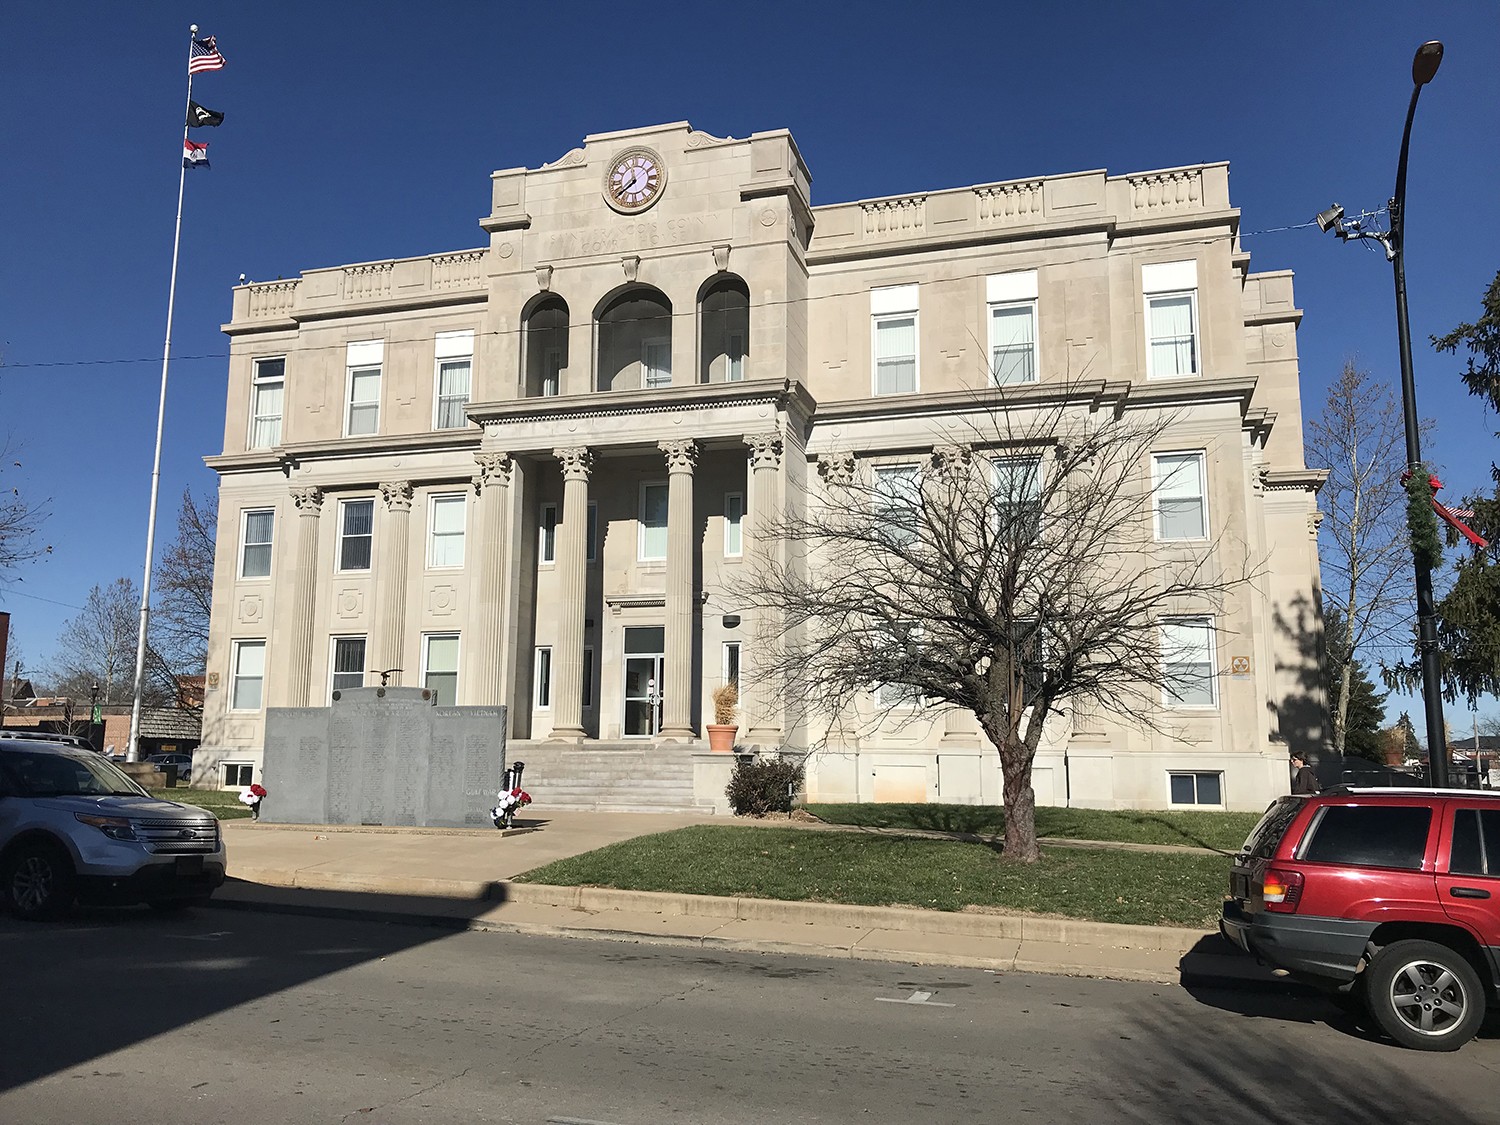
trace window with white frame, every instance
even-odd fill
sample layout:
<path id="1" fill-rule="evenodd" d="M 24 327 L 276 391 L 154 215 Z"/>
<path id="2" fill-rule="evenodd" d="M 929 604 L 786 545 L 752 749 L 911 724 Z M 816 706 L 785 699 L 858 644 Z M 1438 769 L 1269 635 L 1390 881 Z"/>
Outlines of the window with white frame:
<path id="1" fill-rule="evenodd" d="M 1019 271 L 986 277 L 989 346 L 991 378 L 995 385 L 1030 383 L 1038 380 L 1037 335 L 1038 282 L 1036 271 Z"/>
<path id="2" fill-rule="evenodd" d="M 874 358 L 873 394 L 914 393 L 918 388 L 918 285 L 905 285 L 871 289 L 872 353 Z"/>
<path id="3" fill-rule="evenodd" d="M 1030 544 L 1040 532 L 1043 510 L 1042 461 L 1034 457 L 1002 457 L 993 461 L 993 506 L 995 514 L 997 538 L 1002 542 L 1021 547 Z"/>
<path id="4" fill-rule="evenodd" d="M 640 491 L 638 561 L 665 560 L 667 553 L 668 485 L 664 483 L 643 483 Z"/>
<path id="5" fill-rule="evenodd" d="M 339 508 L 338 567 L 339 572 L 368 571 L 371 566 L 372 552 L 374 503 L 372 499 L 342 501 Z"/>
<path id="6" fill-rule="evenodd" d="M 552 648 L 548 646 L 538 646 L 535 650 L 534 697 L 535 708 L 539 710 L 549 710 L 551 702 L 552 660 Z"/>
<path id="7" fill-rule="evenodd" d="M 910 664 L 911 651 L 921 646 L 923 634 L 923 628 L 917 622 L 900 621 L 891 623 L 887 634 L 882 640 L 882 647 L 894 667 L 899 668 Z M 883 708 L 915 708 L 920 706 L 923 698 L 921 690 L 913 685 L 897 682 L 887 682 L 879 685 L 876 692 L 877 703 Z"/>
<path id="8" fill-rule="evenodd" d="M 364 636 L 331 637 L 330 692 L 364 687 L 367 643 Z"/>
<path id="9" fill-rule="evenodd" d="M 553 564 L 556 559 L 556 549 L 559 515 L 558 505 L 554 503 L 545 503 L 540 506 L 538 524 L 538 562 L 544 564 Z"/>
<path id="10" fill-rule="evenodd" d="M 428 566 L 435 569 L 448 568 L 461 568 L 464 564 L 467 497 L 462 494 L 444 494 L 431 497 L 429 512 Z"/>
<path id="11" fill-rule="evenodd" d="M 648 389 L 670 386 L 672 381 L 671 360 L 671 337 L 648 338 L 642 341 L 642 357 L 643 387 Z"/>
<path id="12" fill-rule="evenodd" d="M 266 643 L 263 639 L 236 641 L 232 643 L 232 667 L 230 691 L 230 709 L 236 711 L 258 711 L 262 706 Z"/>
<path id="13" fill-rule="evenodd" d="M 255 360 L 253 364 L 251 418 L 249 448 L 254 449 L 268 448 L 280 444 L 284 409 L 285 357 L 269 357 Z"/>
<path id="14" fill-rule="evenodd" d="M 1149 377 L 1174 377 L 1195 376 L 1200 372 L 1197 301 L 1197 262 L 1189 261 L 1142 266 L 1146 321 L 1147 371 Z"/>
<path id="15" fill-rule="evenodd" d="M 588 710 L 594 706 L 594 648 L 586 645 L 583 651 L 583 657 L 581 705 L 583 709 Z"/>
<path id="16" fill-rule="evenodd" d="M 422 660 L 422 686 L 433 692 L 436 706 L 452 707 L 456 705 L 456 688 L 458 679 L 460 635 L 456 633 L 424 634 Z"/>
<path id="17" fill-rule="evenodd" d="M 591 564 L 597 560 L 598 544 L 598 512 L 596 502 L 589 501 L 587 509 L 586 546 L 586 561 Z"/>
<path id="18" fill-rule="evenodd" d="M 347 406 L 345 424 L 345 436 L 372 435 L 378 433 L 384 341 L 348 343 L 346 351 L 347 385 Z"/>
<path id="19" fill-rule="evenodd" d="M 723 642 L 721 662 L 721 683 L 739 685 L 741 665 L 741 642 L 737 641 Z"/>
<path id="20" fill-rule="evenodd" d="M 1188 708 L 1211 708 L 1217 706 L 1216 656 L 1214 623 L 1210 617 L 1184 617 L 1163 620 L 1160 624 L 1160 638 L 1163 680 L 1163 701 L 1166 706 Z"/>
<path id="21" fill-rule="evenodd" d="M 740 557 L 743 552 L 743 535 L 744 497 L 743 493 L 734 492 L 725 494 L 724 539 L 724 556 L 729 557 Z"/>
<path id="22" fill-rule="evenodd" d="M 471 330 L 438 333 L 435 338 L 435 406 L 434 429 L 462 428 L 468 424 L 465 409 L 471 397 L 474 332 Z"/>
<path id="23" fill-rule="evenodd" d="M 221 777 L 221 785 L 226 788 L 245 788 L 253 783 L 254 769 L 252 763 L 244 762 L 226 761 L 220 763 Z"/>
<path id="24" fill-rule="evenodd" d="M 1223 806 L 1223 772 L 1210 771 L 1178 772 L 1174 771 L 1168 774 L 1170 803 L 1174 806 Z"/>
<path id="25" fill-rule="evenodd" d="M 886 535 L 890 541 L 898 545 L 908 544 L 918 538 L 921 528 L 921 467 L 917 464 L 906 463 L 874 466 L 872 497 L 874 504 L 873 518 L 876 527 Z"/>
<path id="26" fill-rule="evenodd" d="M 241 548 L 239 574 L 241 578 L 268 578 L 271 572 L 274 525 L 274 509 L 249 509 L 242 512 Z"/>
<path id="27" fill-rule="evenodd" d="M 1203 451 L 1159 454 L 1153 455 L 1153 476 L 1156 536 L 1160 540 L 1199 540 L 1207 537 L 1206 486 L 1206 463 Z"/>

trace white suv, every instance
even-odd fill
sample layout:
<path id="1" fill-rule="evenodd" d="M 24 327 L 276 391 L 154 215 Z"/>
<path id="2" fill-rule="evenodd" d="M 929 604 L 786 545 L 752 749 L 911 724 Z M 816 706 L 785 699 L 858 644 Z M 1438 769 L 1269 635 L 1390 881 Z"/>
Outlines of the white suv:
<path id="1" fill-rule="evenodd" d="M 23 919 L 51 918 L 66 911 L 74 901 L 119 904 L 146 902 L 163 909 L 205 902 L 225 879 L 226 855 L 217 819 L 199 808 L 154 798 L 97 753 L 60 742 L 10 738 L 0 732 L 0 901 Z"/>

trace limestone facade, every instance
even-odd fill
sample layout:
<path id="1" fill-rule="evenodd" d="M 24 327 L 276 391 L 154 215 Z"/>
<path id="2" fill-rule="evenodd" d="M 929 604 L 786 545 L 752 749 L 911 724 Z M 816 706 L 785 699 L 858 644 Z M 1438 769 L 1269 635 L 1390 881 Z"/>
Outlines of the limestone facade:
<path id="1" fill-rule="evenodd" d="M 219 529 L 202 751 L 238 783 L 260 760 L 265 707 L 323 705 L 339 686 L 431 686 L 441 703 L 509 706 L 511 748 L 533 740 L 701 745 L 713 687 L 735 675 L 743 688 L 742 744 L 821 748 L 809 761 L 812 799 L 999 801 L 999 769 L 970 715 L 933 711 L 828 746 L 757 681 L 754 615 L 729 599 L 736 574 L 758 556 L 786 557 L 785 545 L 756 536 L 757 527 L 864 467 L 933 457 L 933 418 L 958 417 L 997 382 L 1016 402 L 1057 393 L 1118 409 L 1175 410 L 1169 450 L 1196 464 L 1188 504 L 1262 575 L 1204 628 L 1213 667 L 1209 697 L 1145 729 L 1110 715 L 1077 714 L 1048 732 L 1034 774 L 1039 803 L 1148 808 L 1190 803 L 1255 809 L 1286 788 L 1286 751 L 1321 739 L 1315 494 L 1322 477 L 1304 466 L 1292 276 L 1249 273 L 1223 163 L 1116 176 L 1094 171 L 812 207 L 808 167 L 786 130 L 723 139 L 677 124 L 593 136 L 548 165 L 494 172 L 483 247 L 323 269 L 234 289 L 224 452 L 207 460 L 220 476 Z"/>

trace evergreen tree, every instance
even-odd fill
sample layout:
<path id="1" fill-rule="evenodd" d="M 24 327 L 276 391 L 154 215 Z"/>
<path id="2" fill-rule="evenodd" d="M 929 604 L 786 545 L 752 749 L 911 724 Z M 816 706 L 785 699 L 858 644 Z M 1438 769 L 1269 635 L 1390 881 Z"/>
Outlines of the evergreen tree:
<path id="1" fill-rule="evenodd" d="M 1408 763 L 1418 761 L 1423 757 L 1424 749 L 1417 737 L 1408 712 L 1403 711 L 1399 717 L 1395 729 L 1401 734 L 1403 749 L 1403 754 Z"/>

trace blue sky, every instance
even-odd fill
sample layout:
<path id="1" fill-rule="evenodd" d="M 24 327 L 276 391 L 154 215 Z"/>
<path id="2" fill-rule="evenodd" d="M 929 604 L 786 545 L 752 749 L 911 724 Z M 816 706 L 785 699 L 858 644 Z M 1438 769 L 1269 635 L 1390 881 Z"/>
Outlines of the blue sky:
<path id="1" fill-rule="evenodd" d="M 1226 159 L 1254 270 L 1295 270 L 1305 411 L 1313 415 L 1347 354 L 1393 383 L 1397 378 L 1391 271 L 1380 255 L 1308 229 L 1250 234 L 1304 222 L 1335 199 L 1352 211 L 1380 207 L 1390 195 L 1415 46 L 1441 38 L 1448 53 L 1417 114 L 1408 191 L 1408 273 L 1421 412 L 1439 423 L 1427 453 L 1441 465 L 1450 497 L 1485 485 L 1498 424 L 1462 391 L 1453 358 L 1434 355 L 1426 339 L 1478 314 L 1479 297 L 1500 266 L 1495 184 L 1500 183 L 1500 11 L 1490 2 L 1257 3 L 615 5 L 428 2 L 200 4 L 8 1 L 0 11 L 0 207 L 0 429 L 24 467 L 4 479 L 53 507 L 44 535 L 53 553 L 0 590 L 28 666 L 45 668 L 57 633 L 94 584 L 141 572 L 178 172 L 188 24 L 217 36 L 229 66 L 195 82 L 195 100 L 227 115 L 223 127 L 193 132 L 210 143 L 211 170 L 188 173 L 164 452 L 158 549 L 171 539 L 181 490 L 215 485 L 201 458 L 221 450 L 231 288 L 241 272 L 258 281 L 322 266 L 483 245 L 490 171 L 554 160 L 592 133 L 684 119 L 718 136 L 789 127 L 812 169 L 814 203 L 1094 168 L 1122 172 Z M 1449 708 L 1456 734 L 1468 728 L 1468 712 Z"/>

